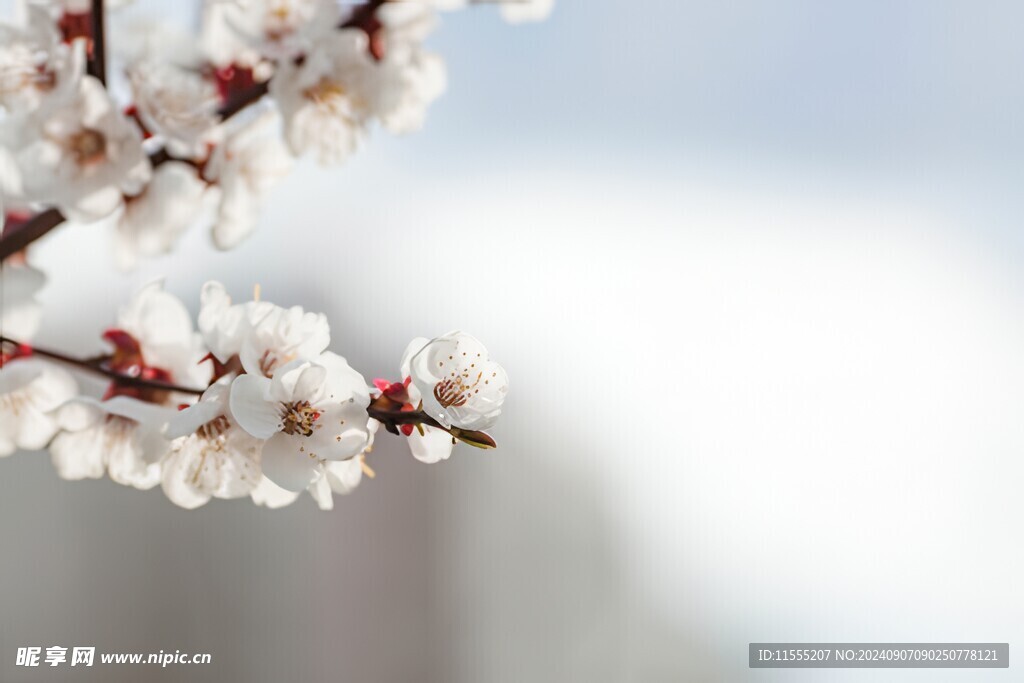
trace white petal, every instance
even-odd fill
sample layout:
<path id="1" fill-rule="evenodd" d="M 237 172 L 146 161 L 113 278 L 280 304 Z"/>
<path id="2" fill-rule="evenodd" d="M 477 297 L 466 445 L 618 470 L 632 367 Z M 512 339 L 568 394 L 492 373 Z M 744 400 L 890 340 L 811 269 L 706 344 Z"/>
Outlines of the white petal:
<path id="1" fill-rule="evenodd" d="M 151 439 L 159 437 L 153 431 L 127 419 L 111 419 L 98 426 L 104 440 L 105 457 L 110 478 L 117 483 L 145 490 L 153 487 L 160 482 L 160 463 L 150 459 L 163 455 L 162 449 L 156 446 Z M 170 443 L 164 442 L 167 448 Z"/>
<path id="2" fill-rule="evenodd" d="M 255 505 L 265 506 L 271 509 L 275 509 L 289 505 L 295 502 L 301 493 L 286 490 L 278 486 L 264 475 L 256 487 L 251 493 L 251 497 Z"/>
<path id="3" fill-rule="evenodd" d="M 64 404 L 56 412 L 57 421 L 61 429 L 72 432 L 82 431 L 97 423 L 106 414 L 99 406 L 99 401 L 90 397 L 79 397 Z"/>
<path id="4" fill-rule="evenodd" d="M 153 426 L 159 428 L 165 426 L 177 413 L 176 409 L 143 401 L 127 396 L 115 396 L 108 400 L 97 403 L 99 408 L 112 415 L 124 417 L 141 424 Z"/>
<path id="5" fill-rule="evenodd" d="M 368 415 L 366 409 L 368 402 L 360 400 L 350 399 L 339 402 L 316 404 L 317 409 L 321 411 L 321 416 L 314 424 L 313 434 L 305 438 L 305 450 L 312 453 L 318 458 L 328 460 L 345 460 L 363 453 L 372 441 Z"/>
<path id="6" fill-rule="evenodd" d="M 28 358 L 13 360 L 4 364 L 0 371 L 0 395 L 8 394 L 25 387 L 39 378 L 44 373 L 44 365 L 35 359 Z"/>
<path id="7" fill-rule="evenodd" d="M 328 372 L 326 368 L 321 365 L 312 364 L 302 370 L 294 387 L 293 395 L 296 399 L 309 401 L 313 403 L 317 402 L 320 398 Z"/>
<path id="8" fill-rule="evenodd" d="M 284 365 L 276 370 L 271 380 L 270 397 L 275 401 L 290 404 L 304 397 L 296 394 L 296 388 L 302 375 L 311 366 L 307 361 L 295 360 Z"/>
<path id="9" fill-rule="evenodd" d="M 328 400 L 341 401 L 352 398 L 366 406 L 369 402 L 369 389 L 364 377 L 347 363 L 346 359 L 332 352 L 324 352 L 316 359 L 316 363 L 327 369 L 323 399 Z"/>
<path id="10" fill-rule="evenodd" d="M 411 370 L 411 359 L 424 348 L 428 344 L 430 340 L 424 337 L 417 337 L 410 342 L 403 354 L 400 367 L 401 375 L 402 380 L 410 376 Z"/>
<path id="11" fill-rule="evenodd" d="M 173 439 L 191 434 L 204 425 L 224 414 L 225 406 L 213 401 L 201 401 L 178 412 L 169 421 L 166 434 L 169 439 Z"/>
<path id="12" fill-rule="evenodd" d="M 503 19 L 512 24 L 542 21 L 548 18 L 554 8 L 554 0 L 518 0 L 515 2 L 503 3 L 500 8 Z"/>
<path id="13" fill-rule="evenodd" d="M 44 363 L 43 375 L 32 386 L 33 403 L 40 409 L 47 412 L 53 411 L 74 397 L 78 390 L 77 384 L 71 374 L 60 367 L 49 363 Z"/>
<path id="14" fill-rule="evenodd" d="M 270 398 L 271 379 L 249 374 L 238 376 L 232 383 L 230 395 L 230 411 L 241 428 L 258 439 L 268 439 L 281 430 L 281 416 L 278 403 Z"/>
<path id="15" fill-rule="evenodd" d="M 352 492 L 361 482 L 363 471 L 361 457 L 357 456 L 348 460 L 325 463 L 326 477 L 332 491 L 341 495 L 346 495 Z"/>
<path id="16" fill-rule="evenodd" d="M 328 481 L 328 476 L 325 472 L 321 477 L 311 484 L 307 489 L 320 509 L 325 511 L 333 509 L 334 505 L 333 500 L 332 489 Z"/>
<path id="17" fill-rule="evenodd" d="M 171 451 L 163 463 L 161 481 L 162 489 L 169 500 L 181 507 L 188 509 L 194 509 L 203 505 L 210 500 L 211 495 L 193 485 L 194 475 L 194 460 L 191 445 L 186 446 L 184 437 L 179 442 L 175 442 Z"/>
<path id="18" fill-rule="evenodd" d="M 270 438 L 264 445 L 261 460 L 263 474 L 279 486 L 290 491 L 301 491 L 305 489 L 322 474 L 323 468 L 319 459 L 311 454 L 305 447 L 306 437 L 279 433 Z"/>
<path id="19" fill-rule="evenodd" d="M 418 431 L 414 431 L 407 439 L 411 453 L 418 460 L 428 464 L 432 464 L 449 458 L 453 450 L 454 446 L 451 435 L 444 431 L 430 426 L 424 426 L 424 436 L 419 435 Z"/>
<path id="20" fill-rule="evenodd" d="M 26 450 L 41 450 L 48 444 L 57 431 L 57 424 L 53 416 L 31 408 L 21 411 L 16 442 L 19 447 Z"/>
<path id="21" fill-rule="evenodd" d="M 201 306 L 198 318 L 198 327 L 208 348 L 219 361 L 225 363 L 234 355 L 239 353 L 245 335 L 249 329 L 245 306 L 232 306 L 230 298 L 221 282 L 210 281 L 203 286 L 200 298 Z"/>
<path id="22" fill-rule="evenodd" d="M 64 432 L 57 435 L 50 446 L 51 458 L 58 475 L 65 480 L 96 479 L 104 476 L 106 451 L 101 424 L 78 432 Z"/>
<path id="23" fill-rule="evenodd" d="M 120 310 L 118 317 L 118 326 L 128 332 L 140 343 L 147 363 L 160 367 L 173 370 L 182 363 L 181 354 L 194 345 L 194 330 L 190 313 L 178 298 L 163 290 L 162 281 L 154 281 L 141 289 L 129 303 Z"/>

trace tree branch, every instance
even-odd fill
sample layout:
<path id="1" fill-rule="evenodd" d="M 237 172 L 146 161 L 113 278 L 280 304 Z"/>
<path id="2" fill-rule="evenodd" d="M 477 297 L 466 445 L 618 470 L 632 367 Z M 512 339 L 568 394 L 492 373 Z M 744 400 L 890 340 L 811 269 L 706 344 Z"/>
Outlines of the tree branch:
<path id="1" fill-rule="evenodd" d="M 91 0 L 91 49 L 87 66 L 87 72 L 105 84 L 106 80 L 105 18 L 104 5 L 104 0 Z"/>
<path id="2" fill-rule="evenodd" d="M 394 410 L 383 408 L 379 404 L 388 402 L 375 400 L 371 403 L 367 409 L 369 416 L 385 425 L 387 431 L 398 434 L 397 425 L 427 425 L 449 433 L 452 437 L 472 446 L 484 449 L 496 448 L 496 443 L 488 434 L 478 431 L 466 430 L 456 427 L 446 427 L 432 417 L 421 410 L 409 411 Z"/>
<path id="3" fill-rule="evenodd" d="M 39 348 L 34 346 L 29 346 L 32 355 L 48 358 L 76 368 L 103 376 L 115 381 L 123 387 L 174 392 L 199 396 L 206 390 L 180 386 L 158 381 L 148 380 L 119 373 L 100 364 L 103 359 L 84 360 L 76 358 L 57 352 Z M 12 344 L 19 347 L 24 346 L 19 342 L 8 337 L 0 336 L 0 344 L 5 343 Z"/>
<path id="4" fill-rule="evenodd" d="M 24 344 L 8 337 L 0 336 L 0 344 L 9 344 L 21 349 L 30 349 L 30 354 L 53 360 L 83 371 L 94 373 L 115 381 L 120 387 L 153 390 L 200 396 L 204 393 L 205 389 L 186 387 L 165 382 L 144 379 L 119 373 L 103 365 L 104 357 L 86 360 L 72 357 L 62 353 Z M 398 435 L 398 425 L 415 425 L 419 428 L 425 425 L 447 432 L 454 438 L 474 447 L 485 449 L 496 448 L 496 442 L 484 432 L 463 429 L 456 427 L 446 427 L 422 410 L 406 411 L 399 409 L 393 409 L 394 403 L 382 396 L 373 400 L 367 408 L 368 416 L 382 423 L 388 431 Z"/>
<path id="5" fill-rule="evenodd" d="M 24 249 L 31 243 L 47 234 L 51 230 L 64 222 L 65 218 L 58 209 L 50 209 L 38 214 L 19 226 L 7 229 L 0 238 L 0 261 L 5 260 L 12 255 Z"/>

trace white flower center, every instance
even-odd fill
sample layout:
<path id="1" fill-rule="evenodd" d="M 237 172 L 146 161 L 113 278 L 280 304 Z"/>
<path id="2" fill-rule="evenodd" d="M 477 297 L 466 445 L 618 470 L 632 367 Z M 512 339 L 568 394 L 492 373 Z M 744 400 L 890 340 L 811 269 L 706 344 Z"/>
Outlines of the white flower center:
<path id="1" fill-rule="evenodd" d="M 479 393 L 477 386 L 481 380 L 484 373 L 478 372 L 475 378 L 471 379 L 468 370 L 460 374 L 453 373 L 454 377 L 446 378 L 436 384 L 433 390 L 433 394 L 442 407 L 447 408 L 454 406 L 458 407 L 464 405 L 474 393 Z"/>
<path id="2" fill-rule="evenodd" d="M 304 90 L 304 96 L 318 104 L 325 104 L 337 99 L 342 98 L 346 95 L 346 88 L 340 83 L 325 76 L 315 85 Z"/>
<path id="3" fill-rule="evenodd" d="M 196 434 L 201 438 L 208 441 L 216 441 L 221 438 L 229 428 L 230 424 L 226 416 L 222 415 L 201 426 L 196 430 Z"/>
<path id="4" fill-rule="evenodd" d="M 282 430 L 285 434 L 294 435 L 311 436 L 316 428 L 321 426 L 315 423 L 320 417 L 320 412 L 313 407 L 308 401 L 301 401 L 290 405 L 282 403 Z"/>
<path id="5" fill-rule="evenodd" d="M 343 119 L 354 126 L 358 121 L 356 112 L 366 108 L 365 101 L 347 88 L 339 81 L 325 76 L 315 85 L 304 90 L 302 95 L 318 109 L 329 115 Z"/>
<path id="6" fill-rule="evenodd" d="M 91 166 L 106 160 L 106 138 L 99 130 L 84 128 L 70 136 L 67 146 L 70 152 L 79 166 Z"/>

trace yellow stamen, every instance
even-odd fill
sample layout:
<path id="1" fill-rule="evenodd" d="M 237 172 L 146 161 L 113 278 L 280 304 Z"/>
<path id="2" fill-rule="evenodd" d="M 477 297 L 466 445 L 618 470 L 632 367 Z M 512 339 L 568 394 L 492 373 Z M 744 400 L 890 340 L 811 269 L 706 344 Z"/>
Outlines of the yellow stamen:
<path id="1" fill-rule="evenodd" d="M 361 468 L 363 473 L 370 479 L 374 479 L 376 475 L 374 470 L 366 463 L 365 455 L 360 455 L 359 458 Z"/>

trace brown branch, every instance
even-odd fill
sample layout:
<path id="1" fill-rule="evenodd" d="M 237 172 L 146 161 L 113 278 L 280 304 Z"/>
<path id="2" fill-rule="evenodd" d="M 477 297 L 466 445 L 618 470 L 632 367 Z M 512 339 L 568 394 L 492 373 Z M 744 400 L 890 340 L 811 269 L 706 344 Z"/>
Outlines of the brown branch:
<path id="1" fill-rule="evenodd" d="M 30 349 L 29 354 L 57 361 L 79 370 L 90 372 L 111 379 L 121 387 L 170 392 L 199 396 L 204 393 L 205 389 L 186 387 L 165 382 L 144 379 L 120 373 L 104 365 L 107 358 L 102 356 L 90 359 L 79 359 L 62 353 L 20 343 L 16 340 L 0 335 L 0 345 L 9 344 L 22 349 Z M 367 408 L 368 416 L 382 423 L 389 432 L 399 434 L 398 425 L 416 425 L 418 429 L 425 425 L 445 431 L 454 438 L 474 447 L 485 449 L 496 448 L 496 442 L 486 432 L 467 430 L 456 427 L 446 427 L 422 410 L 406 411 L 394 408 L 397 404 L 382 396 L 373 400 Z"/>
<path id="2" fill-rule="evenodd" d="M 89 59 L 87 65 L 88 74 L 95 77 L 102 83 L 106 83 L 106 62 L 105 31 L 104 0 L 91 0 L 91 41 Z"/>
<path id="3" fill-rule="evenodd" d="M 23 224 L 7 229 L 0 238 L 0 262 L 27 247 L 31 243 L 47 234 L 51 230 L 64 222 L 65 218 L 61 212 L 56 209 L 49 209 L 34 216 Z"/>
<path id="4" fill-rule="evenodd" d="M 76 358 L 57 352 L 30 346 L 31 354 L 60 362 L 82 370 L 98 374 L 114 381 L 123 387 L 174 392 L 199 396 L 206 390 L 175 385 L 163 382 L 125 375 L 106 367 L 101 364 L 104 358 L 85 360 Z M 22 346 L 19 342 L 8 337 L 0 336 L 0 344 L 5 343 Z"/>
<path id="5" fill-rule="evenodd" d="M 378 399 L 372 402 L 367 409 L 369 416 L 382 423 L 389 432 L 398 434 L 397 425 L 427 425 L 449 433 L 452 437 L 472 446 L 485 449 L 496 448 L 496 443 L 488 434 L 478 431 L 466 430 L 456 427 L 446 427 L 432 417 L 421 410 L 409 411 L 394 410 L 381 407 L 381 403 L 389 403 Z"/>

